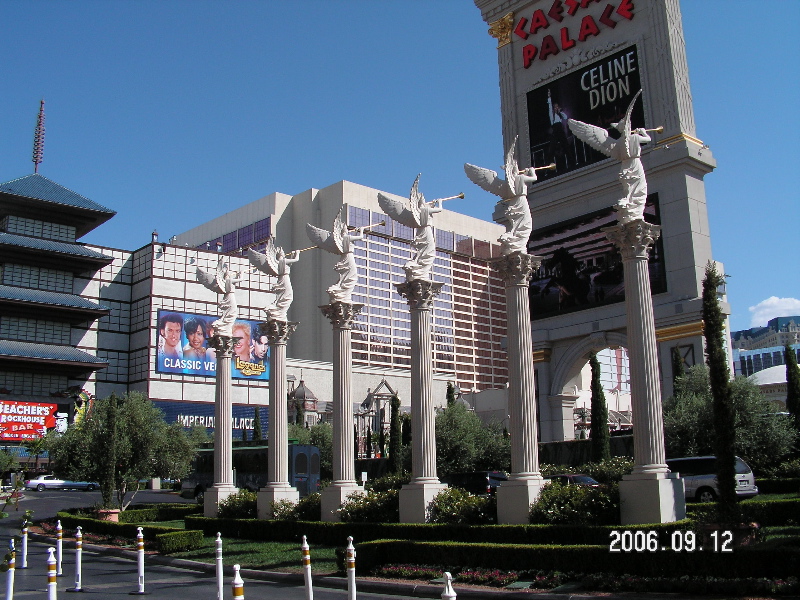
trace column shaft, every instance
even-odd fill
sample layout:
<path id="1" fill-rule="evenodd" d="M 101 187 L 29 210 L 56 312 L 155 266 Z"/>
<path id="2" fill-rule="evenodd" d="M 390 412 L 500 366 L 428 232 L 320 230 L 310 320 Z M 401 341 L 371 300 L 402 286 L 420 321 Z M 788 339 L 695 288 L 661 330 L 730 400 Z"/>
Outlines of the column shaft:
<path id="1" fill-rule="evenodd" d="M 232 401 L 231 378 L 231 360 L 233 343 L 237 338 L 224 337 L 215 335 L 212 339 L 212 344 L 217 350 L 217 363 L 215 397 L 214 457 L 214 487 L 233 487 L 232 434 Z"/>
<path id="2" fill-rule="evenodd" d="M 412 481 L 431 480 L 438 482 L 436 468 L 435 416 L 432 392 L 432 373 L 431 308 L 411 307 L 411 349 L 412 353 L 411 372 L 412 423 Z"/>
<path id="3" fill-rule="evenodd" d="M 351 383 L 352 371 L 351 328 L 334 327 L 333 333 L 334 363 L 333 381 L 334 387 L 333 436 L 333 477 L 335 483 L 355 483 L 354 466 L 354 438 L 352 418 Z"/>
<path id="4" fill-rule="evenodd" d="M 269 390 L 268 459 L 268 480 L 269 484 L 280 483 L 288 483 L 288 444 L 287 409 L 287 392 L 285 362 L 286 356 L 286 343 L 270 343 L 270 386 Z"/>

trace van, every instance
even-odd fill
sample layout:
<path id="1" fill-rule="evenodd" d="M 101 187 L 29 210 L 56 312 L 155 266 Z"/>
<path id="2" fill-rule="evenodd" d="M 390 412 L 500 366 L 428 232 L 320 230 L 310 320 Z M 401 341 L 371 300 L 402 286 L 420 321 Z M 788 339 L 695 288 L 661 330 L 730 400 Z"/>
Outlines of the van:
<path id="1" fill-rule="evenodd" d="M 668 468 L 674 473 L 678 473 L 685 483 L 685 499 L 703 502 L 715 501 L 719 494 L 716 471 L 716 456 L 701 456 L 670 459 L 666 461 Z M 737 456 L 735 462 L 736 494 L 739 499 L 749 498 L 757 495 L 758 491 L 752 470 L 742 459 Z"/>

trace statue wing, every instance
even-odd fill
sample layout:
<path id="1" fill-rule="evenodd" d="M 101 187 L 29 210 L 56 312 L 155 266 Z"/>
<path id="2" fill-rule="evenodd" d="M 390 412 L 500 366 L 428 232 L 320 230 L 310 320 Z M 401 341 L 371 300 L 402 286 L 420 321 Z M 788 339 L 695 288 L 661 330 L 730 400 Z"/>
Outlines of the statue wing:
<path id="1" fill-rule="evenodd" d="M 409 198 L 409 208 L 414 220 L 415 224 L 409 226 L 416 227 L 420 227 L 421 221 L 422 223 L 420 207 L 425 204 L 425 199 L 423 194 L 418 189 L 418 185 L 421 174 L 418 174 L 411 188 Z"/>
<path id="2" fill-rule="evenodd" d="M 617 141 L 610 137 L 606 129 L 578 121 L 569 118 L 568 125 L 573 134 L 586 144 L 610 157 Z"/>
<path id="3" fill-rule="evenodd" d="M 506 181 L 510 187 L 512 186 L 519 172 L 518 164 L 515 157 L 515 152 L 518 136 L 515 136 L 515 138 L 508 150 L 504 166 L 504 170 L 506 177 Z"/>
<path id="4" fill-rule="evenodd" d="M 420 226 L 418 220 L 417 221 L 413 212 L 402 202 L 394 200 L 378 192 L 378 202 L 382 210 L 392 219 L 408 227 L 416 228 Z"/>
<path id="5" fill-rule="evenodd" d="M 333 238 L 333 234 L 329 231 L 317 227 L 307 223 L 306 227 L 306 231 L 309 238 L 314 245 L 333 254 L 342 254 Z"/>
<path id="6" fill-rule="evenodd" d="M 625 115 L 623 123 L 624 125 L 624 130 L 621 134 L 621 139 L 623 146 L 625 156 L 627 157 L 631 156 L 630 142 L 631 130 L 631 121 L 632 111 L 637 100 L 643 91 L 640 89 L 635 95 L 629 105 Z"/>
<path id="7" fill-rule="evenodd" d="M 248 248 L 248 260 L 257 270 L 266 273 L 275 277 L 279 276 L 279 266 L 276 248 L 274 241 L 274 237 L 270 236 L 267 243 L 265 251 L 263 254 Z"/>
<path id="8" fill-rule="evenodd" d="M 486 191 L 496 195 L 502 198 L 507 198 L 514 195 L 508 181 L 499 178 L 497 173 L 492 170 L 465 163 L 464 168 L 466 174 L 471 181 Z"/>
<path id="9" fill-rule="evenodd" d="M 338 250 L 338 254 L 345 254 L 345 240 L 348 234 L 348 230 L 344 216 L 345 207 L 343 205 L 337 214 L 336 218 L 335 218 L 332 232 L 333 242 Z"/>
<path id="10" fill-rule="evenodd" d="M 204 271 L 198 267 L 196 270 L 196 275 L 197 279 L 203 286 L 212 291 L 219 294 L 223 294 L 224 293 L 220 285 L 216 275 L 212 275 L 212 274 Z"/>

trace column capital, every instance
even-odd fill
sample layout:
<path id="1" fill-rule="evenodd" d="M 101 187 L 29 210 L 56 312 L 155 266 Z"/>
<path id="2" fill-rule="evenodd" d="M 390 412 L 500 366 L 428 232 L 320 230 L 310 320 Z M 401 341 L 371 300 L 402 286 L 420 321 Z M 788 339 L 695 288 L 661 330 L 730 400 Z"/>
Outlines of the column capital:
<path id="1" fill-rule="evenodd" d="M 238 341 L 243 339 L 239 337 L 223 336 L 216 334 L 209 338 L 209 345 L 216 350 L 218 357 L 231 357 L 233 352 L 233 348 Z"/>
<path id="2" fill-rule="evenodd" d="M 364 304 L 355 304 L 336 301 L 329 304 L 320 306 L 323 315 L 328 318 L 336 329 L 351 329 L 355 319 L 364 307 Z"/>
<path id="3" fill-rule="evenodd" d="M 434 282 L 429 280 L 415 279 L 410 281 L 406 281 L 395 285 L 399 295 L 406 299 L 411 309 L 430 309 L 434 298 L 439 294 L 444 284 L 440 282 Z"/>
<path id="4" fill-rule="evenodd" d="M 285 345 L 299 323 L 270 319 L 259 324 L 259 332 L 267 337 L 269 345 Z"/>
<path id="5" fill-rule="evenodd" d="M 490 261 L 503 280 L 506 286 L 528 286 L 530 282 L 534 270 L 539 268 L 542 262 L 542 257 L 526 254 L 518 251 Z"/>
<path id="6" fill-rule="evenodd" d="M 489 24 L 488 34 L 498 40 L 498 49 L 511 43 L 511 35 L 514 25 L 514 12 L 509 12 L 499 19 Z"/>
<path id="7" fill-rule="evenodd" d="M 648 223 L 641 218 L 627 223 L 604 228 L 602 230 L 610 241 L 620 250 L 623 260 L 627 260 L 635 258 L 647 258 L 651 246 L 659 238 L 661 226 Z"/>

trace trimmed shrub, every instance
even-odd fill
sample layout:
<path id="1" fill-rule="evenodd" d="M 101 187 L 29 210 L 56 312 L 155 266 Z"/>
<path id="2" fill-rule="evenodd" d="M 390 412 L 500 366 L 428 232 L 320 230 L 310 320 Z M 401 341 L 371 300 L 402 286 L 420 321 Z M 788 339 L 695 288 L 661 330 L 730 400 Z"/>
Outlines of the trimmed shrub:
<path id="1" fill-rule="evenodd" d="M 798 499 L 771 500 L 753 500 L 738 503 L 741 519 L 745 522 L 755 522 L 762 526 L 782 526 L 797 525 L 800 521 L 800 498 Z M 687 504 L 687 517 L 702 523 L 719 522 L 716 503 L 700 503 L 698 504 Z"/>
<path id="2" fill-rule="evenodd" d="M 531 507 L 529 518 L 531 523 L 552 524 L 583 524 L 588 525 L 609 524 L 616 524 L 620 522 L 620 505 L 618 485 L 603 486 L 595 488 L 581 485 L 563 485 L 554 481 L 543 488 L 537 500 Z"/>
<path id="3" fill-rule="evenodd" d="M 428 507 L 428 521 L 432 523 L 478 525 L 495 523 L 497 519 L 497 506 L 495 497 L 483 497 L 475 496 L 459 488 L 448 488 L 437 494 Z"/>
<path id="4" fill-rule="evenodd" d="M 188 530 L 184 531 L 178 531 L 156 535 L 156 540 L 159 552 L 162 554 L 166 554 L 197 549 L 203 546 L 204 540 L 202 531 L 194 530 Z"/>
<path id="5" fill-rule="evenodd" d="M 257 493 L 246 490 L 240 490 L 235 494 L 228 497 L 219 503 L 218 515 L 222 518 L 257 518 Z"/>
<path id="6" fill-rule="evenodd" d="M 341 521 L 347 523 L 395 523 L 399 522 L 399 490 L 389 490 L 385 492 L 372 492 L 351 494 L 339 510 Z"/>
<path id="7" fill-rule="evenodd" d="M 800 494 L 800 477 L 782 477 L 784 478 L 758 479 L 756 482 L 760 493 L 765 494 L 775 494 L 796 493 Z"/>
<path id="8" fill-rule="evenodd" d="M 321 493 L 312 493 L 299 500 L 296 506 L 297 521 L 321 521 Z"/>
<path id="9" fill-rule="evenodd" d="M 366 482 L 365 487 L 367 491 L 384 492 L 391 490 L 398 490 L 404 485 L 409 483 L 411 477 L 409 473 L 403 472 L 403 473 L 387 475 L 371 481 Z"/>

